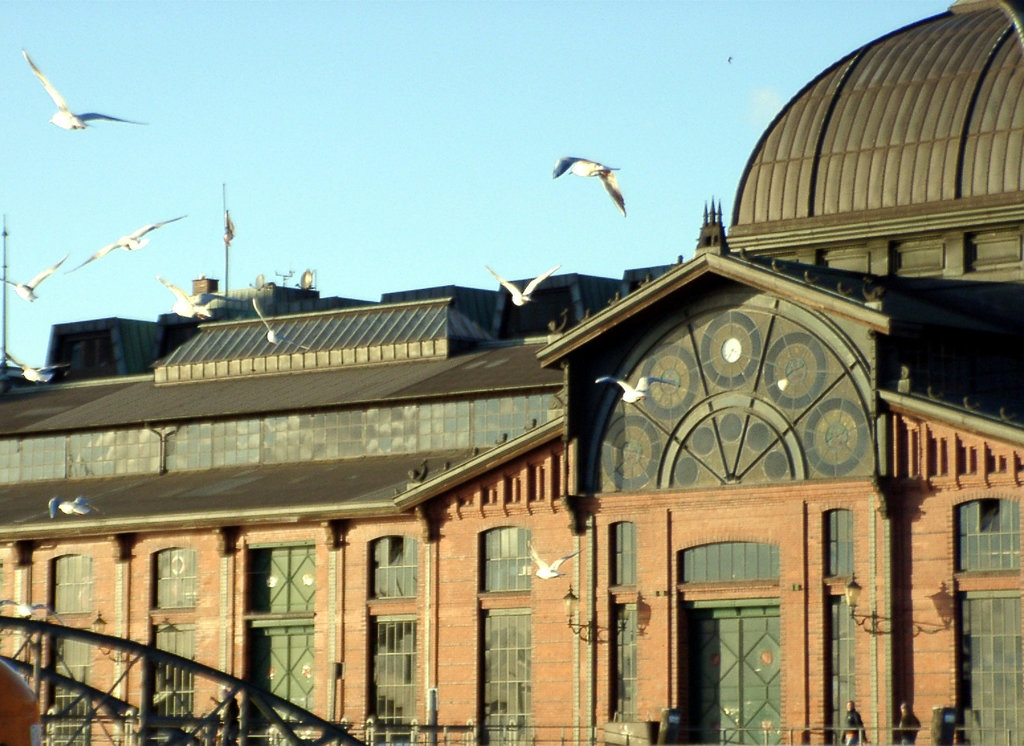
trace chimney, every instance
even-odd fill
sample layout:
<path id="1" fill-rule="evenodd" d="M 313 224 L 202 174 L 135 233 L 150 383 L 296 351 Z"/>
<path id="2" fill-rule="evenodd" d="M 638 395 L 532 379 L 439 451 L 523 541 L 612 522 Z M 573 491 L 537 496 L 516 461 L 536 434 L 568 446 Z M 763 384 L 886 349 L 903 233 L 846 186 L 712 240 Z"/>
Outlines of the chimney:
<path id="1" fill-rule="evenodd" d="M 204 276 L 200 276 L 198 279 L 194 279 L 192 283 L 192 294 L 197 295 L 203 293 L 217 293 L 219 281 L 216 279 L 209 279 Z"/>

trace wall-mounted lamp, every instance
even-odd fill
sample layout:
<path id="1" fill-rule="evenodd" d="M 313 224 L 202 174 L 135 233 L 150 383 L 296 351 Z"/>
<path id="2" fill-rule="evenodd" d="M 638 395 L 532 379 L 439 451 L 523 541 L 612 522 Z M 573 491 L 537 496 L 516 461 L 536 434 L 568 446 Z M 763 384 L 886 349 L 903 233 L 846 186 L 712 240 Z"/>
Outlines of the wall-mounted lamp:
<path id="1" fill-rule="evenodd" d="M 846 585 L 844 593 L 846 603 L 849 608 L 851 617 L 857 625 L 865 629 L 869 634 L 876 635 L 890 634 L 892 630 L 892 618 L 878 615 L 873 608 L 869 615 L 856 615 L 856 611 L 860 598 L 862 588 L 852 576 L 850 582 Z M 949 628 L 952 624 L 954 603 L 952 597 L 946 590 L 945 583 L 942 583 L 939 591 L 929 597 L 932 601 L 941 623 L 910 621 L 913 637 L 923 633 L 933 634 Z M 888 628 L 882 626 L 888 621 Z"/>
<path id="2" fill-rule="evenodd" d="M 107 623 L 103 618 L 101 612 L 98 611 L 94 620 L 90 625 L 90 630 L 98 634 L 105 634 Z"/>
<path id="3" fill-rule="evenodd" d="M 585 623 L 573 621 L 577 618 L 579 603 L 579 599 L 574 592 L 571 585 L 563 598 L 567 619 L 567 624 L 574 634 L 583 641 L 589 643 L 593 639 L 594 625 L 593 621 L 589 620 Z"/>

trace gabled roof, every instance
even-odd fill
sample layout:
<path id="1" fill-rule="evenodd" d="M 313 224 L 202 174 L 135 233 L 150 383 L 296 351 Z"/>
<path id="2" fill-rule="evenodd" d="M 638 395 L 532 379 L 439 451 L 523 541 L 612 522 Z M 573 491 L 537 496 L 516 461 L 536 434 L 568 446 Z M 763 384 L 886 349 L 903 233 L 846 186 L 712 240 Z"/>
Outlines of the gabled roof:
<path id="1" fill-rule="evenodd" d="M 996 334 L 1022 334 L 1024 327 L 1013 312 L 1017 306 L 1003 303 L 1009 292 L 1019 294 L 1019 286 L 926 278 L 911 278 L 866 276 L 861 273 L 768 258 L 707 252 L 670 270 L 560 337 L 537 353 L 541 363 L 550 366 L 572 351 L 592 341 L 608 329 L 675 296 L 684 298 L 717 279 L 731 281 L 840 318 L 845 318 L 882 334 L 889 334 L 929 327 L 952 328 Z"/>

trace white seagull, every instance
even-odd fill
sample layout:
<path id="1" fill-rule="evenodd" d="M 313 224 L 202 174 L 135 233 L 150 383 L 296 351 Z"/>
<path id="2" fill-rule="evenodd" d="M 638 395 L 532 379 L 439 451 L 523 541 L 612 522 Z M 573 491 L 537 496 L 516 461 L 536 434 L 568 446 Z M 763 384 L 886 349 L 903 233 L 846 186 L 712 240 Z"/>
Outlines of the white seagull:
<path id="1" fill-rule="evenodd" d="M 229 300 L 224 296 L 208 293 L 201 293 L 193 295 L 187 294 L 180 288 L 158 275 L 155 277 L 172 292 L 176 299 L 171 309 L 174 313 L 186 318 L 208 319 L 212 316 L 213 312 L 209 304 L 216 300 Z"/>
<path id="2" fill-rule="evenodd" d="M 582 177 L 591 177 L 596 176 L 600 179 L 606 190 L 624 217 L 626 213 L 623 196 L 618 186 L 614 171 L 619 169 L 605 166 L 596 162 L 574 157 L 563 157 L 557 162 L 553 172 L 553 178 L 557 178 L 568 171 Z"/>
<path id="3" fill-rule="evenodd" d="M 48 383 L 53 379 L 57 371 L 70 365 L 66 363 L 37 367 L 29 366 L 19 361 L 8 351 L 5 355 L 9 361 L 21 368 L 23 377 L 27 380 L 36 383 Z"/>
<path id="4" fill-rule="evenodd" d="M 175 218 L 146 225 L 129 234 L 122 236 L 114 242 L 104 246 L 84 262 L 68 272 L 73 272 L 91 262 L 104 256 L 114 250 L 119 248 L 126 251 L 134 251 L 147 245 L 151 239 L 143 237 L 152 231 L 164 225 L 183 219 L 187 215 L 183 215 Z"/>
<path id="5" fill-rule="evenodd" d="M 36 300 L 38 296 L 34 292 L 37 286 L 45 279 L 58 269 L 64 261 L 68 258 L 69 254 L 65 254 L 65 256 L 54 265 L 38 274 L 29 283 L 18 283 L 11 280 L 6 280 L 7 284 L 13 286 L 17 294 L 23 299 L 27 301 L 32 302 Z"/>
<path id="6" fill-rule="evenodd" d="M 578 554 L 580 550 L 558 558 L 549 564 L 541 558 L 531 544 L 529 548 L 534 561 L 537 565 L 536 576 L 542 579 L 551 579 L 563 576 L 566 574 L 559 571 L 560 566 L 565 562 Z"/>
<path id="7" fill-rule="evenodd" d="M 104 120 L 135 124 L 143 123 L 118 118 L 93 112 L 75 114 L 71 112 L 64 98 L 53 86 L 47 78 L 34 63 L 27 53 L 23 48 L 23 55 L 30 66 L 33 72 L 43 85 L 46 91 L 57 106 L 58 110 L 49 121 L 60 128 L 67 130 L 82 130 L 86 128 L 88 121 L 97 120 Z"/>
<path id="8" fill-rule="evenodd" d="M 31 604 L 5 599 L 0 601 L 0 607 L 7 606 L 13 606 L 16 614 L 24 618 L 29 618 L 37 614 L 46 618 L 52 617 L 61 622 L 60 618 L 48 605 L 41 603 Z"/>
<path id="9" fill-rule="evenodd" d="M 521 290 L 514 284 L 504 279 L 493 270 L 485 265 L 485 268 L 498 280 L 501 285 L 509 291 L 513 304 L 517 306 L 522 306 L 532 300 L 532 293 L 537 289 L 538 285 L 559 269 L 561 265 L 557 265 L 532 280 Z"/>
<path id="10" fill-rule="evenodd" d="M 87 514 L 95 509 L 86 497 L 82 496 L 78 496 L 72 500 L 67 500 L 56 497 L 51 498 L 49 502 L 49 514 L 51 518 L 56 518 L 58 511 L 70 515 L 83 515 Z"/>
<path id="11" fill-rule="evenodd" d="M 308 346 L 295 342 L 292 340 L 276 333 L 271 326 L 262 312 L 256 297 L 253 297 L 252 302 L 253 306 L 261 320 L 267 329 L 266 336 L 267 341 L 271 344 L 285 343 L 294 344 L 304 349 L 309 350 Z"/>
<path id="12" fill-rule="evenodd" d="M 595 383 L 614 383 L 619 385 L 623 391 L 621 398 L 623 402 L 632 403 L 646 399 L 647 394 L 651 383 L 661 383 L 673 385 L 678 385 L 673 381 L 657 377 L 647 376 L 641 377 L 635 387 L 630 384 L 625 380 L 611 376 L 603 376 L 596 379 Z"/>

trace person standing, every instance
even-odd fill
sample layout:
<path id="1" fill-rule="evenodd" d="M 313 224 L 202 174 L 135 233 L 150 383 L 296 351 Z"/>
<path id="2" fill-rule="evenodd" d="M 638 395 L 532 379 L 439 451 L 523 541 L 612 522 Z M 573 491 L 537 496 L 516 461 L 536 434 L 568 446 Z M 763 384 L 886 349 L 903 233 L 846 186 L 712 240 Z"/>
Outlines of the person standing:
<path id="1" fill-rule="evenodd" d="M 914 713 L 907 702 L 903 702 L 900 706 L 900 715 L 897 723 L 896 734 L 897 743 L 903 745 L 913 745 L 916 741 L 917 734 L 921 726 L 919 720 Z"/>
<path id="2" fill-rule="evenodd" d="M 856 746 L 859 744 L 865 744 L 869 742 L 866 736 L 864 723 L 860 714 L 856 709 L 854 700 L 847 701 L 847 710 L 845 724 L 844 741 L 845 746 Z"/>

